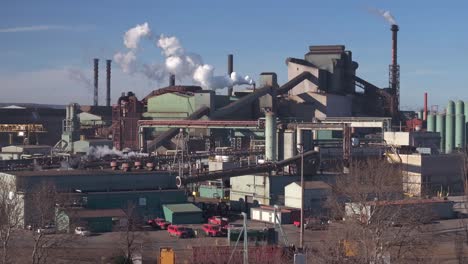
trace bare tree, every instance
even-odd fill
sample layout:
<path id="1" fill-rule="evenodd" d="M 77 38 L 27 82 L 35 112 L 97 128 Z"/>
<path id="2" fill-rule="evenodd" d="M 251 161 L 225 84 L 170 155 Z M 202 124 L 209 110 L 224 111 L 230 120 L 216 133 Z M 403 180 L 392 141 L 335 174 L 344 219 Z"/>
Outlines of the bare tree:
<path id="1" fill-rule="evenodd" d="M 0 181 L 0 239 L 2 250 L 2 254 L 1 263 L 5 264 L 10 262 L 9 255 L 9 243 L 11 239 L 13 234 L 17 228 L 20 228 L 23 222 L 23 215 L 22 211 L 23 207 L 22 202 L 22 197 L 16 194 L 15 185 L 11 182 L 4 181 Z"/>
<path id="2" fill-rule="evenodd" d="M 138 248 L 136 241 L 138 237 L 136 231 L 137 231 L 140 218 L 138 217 L 137 208 L 135 204 L 130 201 L 123 210 L 125 214 L 126 219 L 125 219 L 120 227 L 121 235 L 121 245 L 120 252 L 123 259 L 118 263 L 123 264 L 129 264 L 133 263 L 132 259 L 133 259 L 135 253 Z"/>
<path id="3" fill-rule="evenodd" d="M 63 199 L 67 196 L 61 196 L 57 191 L 55 185 L 49 182 L 43 182 L 33 189 L 31 193 L 27 197 L 27 210 L 29 211 L 27 220 L 32 227 L 33 231 L 32 235 L 33 241 L 33 250 L 31 254 L 31 264 L 37 264 L 48 263 L 48 259 L 51 249 L 64 245 L 70 238 L 68 234 L 48 234 L 56 232 L 55 221 L 56 211 L 57 205 L 64 203 Z"/>
<path id="4" fill-rule="evenodd" d="M 337 222 L 335 230 L 331 230 L 327 242 L 318 250 L 324 263 L 341 263 L 345 261 L 349 263 L 385 263 L 391 255 L 392 263 L 417 262 L 421 252 L 429 247 L 430 241 L 422 236 L 422 224 L 428 222 L 432 217 L 426 207 L 415 203 L 395 202 L 403 197 L 402 177 L 400 168 L 381 160 L 364 160 L 351 163 L 349 173 L 338 176 L 333 187 L 333 194 L 328 202 L 333 218 L 344 218 L 345 221 Z"/>

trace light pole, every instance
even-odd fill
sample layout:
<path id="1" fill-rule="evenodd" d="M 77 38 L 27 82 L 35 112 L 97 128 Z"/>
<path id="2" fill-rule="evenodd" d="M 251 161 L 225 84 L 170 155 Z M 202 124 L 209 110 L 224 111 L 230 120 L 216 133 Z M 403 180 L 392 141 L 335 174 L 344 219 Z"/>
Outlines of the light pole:
<path id="1" fill-rule="evenodd" d="M 304 153 L 303 144 L 299 143 L 298 145 L 297 143 L 297 149 L 301 156 L 301 196 L 300 219 L 300 241 L 299 246 L 301 250 L 303 249 L 304 239 L 304 174 Z"/>

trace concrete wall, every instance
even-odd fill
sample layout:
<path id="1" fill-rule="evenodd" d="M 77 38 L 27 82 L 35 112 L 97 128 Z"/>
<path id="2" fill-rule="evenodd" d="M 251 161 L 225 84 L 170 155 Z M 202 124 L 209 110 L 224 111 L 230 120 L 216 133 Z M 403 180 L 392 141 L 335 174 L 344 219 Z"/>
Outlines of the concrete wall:
<path id="1" fill-rule="evenodd" d="M 231 185 L 230 198 L 231 201 L 236 201 L 245 200 L 245 196 L 250 196 L 254 198 L 252 199 L 260 204 L 266 205 L 270 205 L 270 184 L 269 177 L 265 176 L 245 175 L 231 178 L 230 181 Z"/>
<path id="2" fill-rule="evenodd" d="M 331 193 L 330 189 L 304 189 L 304 209 L 313 215 L 319 215 L 323 210 L 324 204 L 326 200 L 330 195 Z M 285 206 L 290 207 L 296 208 L 300 208 L 301 204 L 301 188 L 299 184 L 295 183 L 291 183 L 285 187 Z"/>
<path id="3" fill-rule="evenodd" d="M 298 75 L 304 72 L 309 72 L 313 74 L 318 80 L 319 78 L 319 69 L 314 67 L 308 66 L 303 65 L 291 62 L 288 62 L 288 80 L 292 79 Z M 305 80 L 299 84 L 289 91 L 290 96 L 291 95 L 296 95 L 308 92 L 317 92 L 318 90 L 318 86 L 308 80 Z"/>
<path id="4" fill-rule="evenodd" d="M 451 194 L 463 193 L 463 156 L 458 154 L 427 155 L 413 154 L 408 155 L 400 154 L 402 160 L 403 182 L 404 191 L 414 196 L 433 195 L 442 190 L 445 193 L 449 192 Z M 394 158 L 398 159 L 395 155 Z"/>

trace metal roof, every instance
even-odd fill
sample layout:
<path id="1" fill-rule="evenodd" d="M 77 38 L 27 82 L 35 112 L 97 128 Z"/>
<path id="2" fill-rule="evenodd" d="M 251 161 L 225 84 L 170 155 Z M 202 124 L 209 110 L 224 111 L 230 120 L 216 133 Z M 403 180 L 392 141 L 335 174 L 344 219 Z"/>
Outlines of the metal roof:
<path id="1" fill-rule="evenodd" d="M 55 170 L 21 171 L 12 171 L 7 173 L 18 177 L 51 176 L 71 176 L 90 175 L 94 176 L 115 175 L 126 175 L 145 174 L 149 176 L 155 176 L 163 172 L 159 171 L 148 171 L 143 169 L 139 170 L 135 169 L 127 172 L 120 170 L 105 169 L 103 170 L 76 170 L 59 169 Z M 168 173 L 167 171 L 164 173 Z"/>
<path id="2" fill-rule="evenodd" d="M 182 204 L 168 204 L 162 205 L 174 213 L 179 213 L 198 212 L 202 212 L 202 210 L 198 207 L 191 203 L 186 203 Z"/>

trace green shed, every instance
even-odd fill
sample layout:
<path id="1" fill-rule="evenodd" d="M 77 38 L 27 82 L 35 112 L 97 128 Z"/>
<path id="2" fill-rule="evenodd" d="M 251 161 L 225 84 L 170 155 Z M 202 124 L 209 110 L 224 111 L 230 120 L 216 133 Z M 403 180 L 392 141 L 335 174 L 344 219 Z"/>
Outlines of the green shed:
<path id="1" fill-rule="evenodd" d="M 197 224 L 203 222 L 202 210 L 193 204 L 189 203 L 182 204 L 167 204 L 163 205 L 163 209 L 165 220 L 170 222 L 173 224 Z"/>

